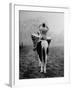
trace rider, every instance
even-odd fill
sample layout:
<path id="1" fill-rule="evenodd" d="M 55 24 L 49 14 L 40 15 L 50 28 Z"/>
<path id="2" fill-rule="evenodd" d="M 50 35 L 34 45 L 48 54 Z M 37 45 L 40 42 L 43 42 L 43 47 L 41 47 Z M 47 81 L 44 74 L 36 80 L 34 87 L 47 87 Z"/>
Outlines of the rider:
<path id="1" fill-rule="evenodd" d="M 39 36 L 39 41 L 38 39 L 34 46 L 33 50 L 36 50 L 37 41 L 38 42 L 41 40 L 48 40 L 49 38 L 48 36 L 47 38 L 47 33 L 49 29 L 47 25 L 45 23 L 41 23 L 43 24 L 39 25 L 39 31 L 37 33 L 38 38 Z"/>
<path id="2" fill-rule="evenodd" d="M 45 23 L 41 23 L 43 24 L 39 26 L 39 30 L 41 35 L 41 39 L 42 39 L 46 40 L 47 38 L 47 33 L 49 29 L 47 25 Z"/>

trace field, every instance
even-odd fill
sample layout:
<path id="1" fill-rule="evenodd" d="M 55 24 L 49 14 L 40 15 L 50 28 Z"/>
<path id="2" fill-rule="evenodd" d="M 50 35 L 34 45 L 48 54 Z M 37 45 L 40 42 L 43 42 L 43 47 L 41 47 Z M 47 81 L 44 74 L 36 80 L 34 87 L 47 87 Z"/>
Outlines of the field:
<path id="1" fill-rule="evenodd" d="M 24 46 L 21 48 L 20 47 L 19 56 L 19 79 L 25 79 L 40 78 L 51 78 L 60 77 L 64 77 L 64 48 L 62 47 L 51 47 L 49 50 L 49 52 L 47 64 L 47 73 L 42 73 L 40 72 L 40 68 L 38 64 L 38 60 L 35 50 L 34 52 L 32 46 L 26 46 L 28 45 Z"/>

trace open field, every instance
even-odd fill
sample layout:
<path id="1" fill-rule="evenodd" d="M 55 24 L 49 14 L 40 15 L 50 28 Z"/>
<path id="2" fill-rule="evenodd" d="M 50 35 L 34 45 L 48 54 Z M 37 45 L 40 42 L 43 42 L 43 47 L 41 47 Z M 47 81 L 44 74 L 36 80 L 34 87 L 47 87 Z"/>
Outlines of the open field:
<path id="1" fill-rule="evenodd" d="M 64 48 L 62 47 L 51 47 L 49 50 L 49 54 L 47 64 L 47 73 L 45 73 L 45 74 L 40 72 L 40 68 L 38 64 L 38 59 L 36 54 L 33 50 L 32 46 L 24 46 L 20 49 L 19 60 L 19 79 L 25 79 L 40 78 L 50 78 L 59 77 L 63 77 L 64 75 Z"/>

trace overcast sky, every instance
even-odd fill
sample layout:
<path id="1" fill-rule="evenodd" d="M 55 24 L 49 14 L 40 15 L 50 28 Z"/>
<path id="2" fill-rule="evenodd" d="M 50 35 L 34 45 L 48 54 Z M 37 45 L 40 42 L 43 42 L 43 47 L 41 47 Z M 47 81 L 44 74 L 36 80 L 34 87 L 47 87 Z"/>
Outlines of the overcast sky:
<path id="1" fill-rule="evenodd" d="M 19 13 L 19 40 L 20 44 L 22 41 L 24 45 L 28 44 L 26 45 L 31 45 L 32 44 L 31 35 L 33 32 L 37 32 L 39 30 L 38 26 L 44 22 L 46 23 L 46 24 L 49 28 L 48 34 L 47 35 L 52 38 L 51 46 L 63 46 L 64 44 L 64 13 L 49 12 L 40 12 L 28 11 L 20 10 Z"/>

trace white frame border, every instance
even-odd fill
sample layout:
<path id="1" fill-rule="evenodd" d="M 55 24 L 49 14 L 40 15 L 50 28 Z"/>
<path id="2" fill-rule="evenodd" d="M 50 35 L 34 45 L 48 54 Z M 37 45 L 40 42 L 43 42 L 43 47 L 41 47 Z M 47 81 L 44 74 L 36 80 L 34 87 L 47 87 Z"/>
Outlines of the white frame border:
<path id="1" fill-rule="evenodd" d="M 44 6 L 36 6 L 17 4 L 10 4 L 10 73 L 9 71 L 10 75 L 9 82 L 11 87 L 16 86 L 33 86 L 31 85 L 35 86 L 39 86 L 40 84 L 43 85 L 52 84 L 59 83 L 69 83 L 70 81 L 70 65 L 69 61 L 70 63 L 69 54 L 69 43 L 68 45 L 69 36 L 68 29 L 69 25 L 68 23 L 69 19 L 68 21 L 69 8 L 67 7 L 52 7 L 48 6 L 50 7 Z M 64 50 L 65 48 L 64 54 L 65 52 L 65 57 L 66 63 L 64 64 L 65 72 L 64 71 L 65 77 L 63 78 L 51 78 L 39 79 L 35 79 L 25 80 L 27 79 L 19 80 L 18 76 L 19 78 L 19 56 L 18 58 L 19 54 L 19 48 L 18 50 L 19 46 L 19 26 L 18 28 L 19 24 L 19 15 L 18 11 L 20 10 L 25 10 L 38 11 L 42 11 L 57 12 L 64 12 L 64 30 L 65 28 L 64 32 L 65 30 L 64 34 L 65 36 L 64 40 L 65 38 L 64 42 L 65 46 Z M 42 81 L 44 82 L 41 82 Z M 31 83 L 32 82 L 34 83 Z M 46 81 L 46 84 L 45 83 Z"/>

